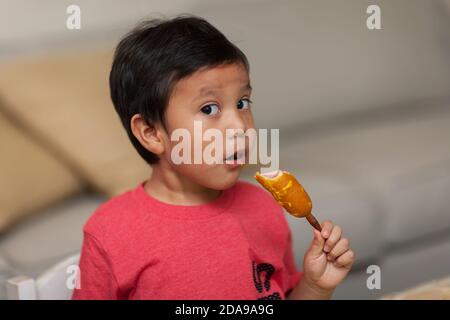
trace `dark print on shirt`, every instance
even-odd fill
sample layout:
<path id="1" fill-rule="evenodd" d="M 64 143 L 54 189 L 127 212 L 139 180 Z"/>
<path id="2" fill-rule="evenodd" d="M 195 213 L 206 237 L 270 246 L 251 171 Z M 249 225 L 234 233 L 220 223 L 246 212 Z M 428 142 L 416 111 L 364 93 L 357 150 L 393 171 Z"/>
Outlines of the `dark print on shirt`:
<path id="1" fill-rule="evenodd" d="M 270 291 L 271 283 L 270 284 L 271 277 L 275 271 L 275 268 L 269 263 L 258 263 L 258 264 L 254 261 L 252 261 L 253 276 L 253 280 L 255 287 L 259 293 L 267 292 Z M 265 296 L 258 298 L 258 300 L 281 300 L 281 296 L 277 291 L 275 293 Z"/>

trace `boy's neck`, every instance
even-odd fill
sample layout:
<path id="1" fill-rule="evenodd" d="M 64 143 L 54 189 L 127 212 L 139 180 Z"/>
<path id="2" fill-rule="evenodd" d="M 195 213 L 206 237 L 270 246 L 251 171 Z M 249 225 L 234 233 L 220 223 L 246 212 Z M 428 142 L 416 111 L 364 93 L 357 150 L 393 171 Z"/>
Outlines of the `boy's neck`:
<path id="1" fill-rule="evenodd" d="M 167 203 L 177 205 L 199 205 L 207 203 L 214 200 L 220 195 L 221 191 L 207 188 L 196 183 L 175 171 L 162 161 L 159 162 L 159 163 L 152 165 L 152 176 L 144 183 L 144 188 L 147 193 L 158 200 Z"/>

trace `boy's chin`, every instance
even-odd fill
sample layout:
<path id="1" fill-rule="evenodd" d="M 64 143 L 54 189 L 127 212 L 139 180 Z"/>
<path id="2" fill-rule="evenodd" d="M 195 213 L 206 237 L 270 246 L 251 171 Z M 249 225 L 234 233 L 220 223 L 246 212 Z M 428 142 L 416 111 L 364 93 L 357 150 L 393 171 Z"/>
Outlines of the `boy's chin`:
<path id="1" fill-rule="evenodd" d="M 238 180 L 238 178 L 235 179 L 231 181 L 222 181 L 219 183 L 215 184 L 212 186 L 210 186 L 211 189 L 218 190 L 225 190 L 229 188 L 230 188 L 235 185 Z"/>
<path id="2" fill-rule="evenodd" d="M 235 185 L 239 178 L 240 177 L 241 169 L 235 169 L 233 170 L 228 170 L 222 171 L 222 170 L 213 176 L 215 177 L 211 177 L 205 181 L 205 186 L 211 189 L 218 190 L 224 190 L 229 188 Z"/>

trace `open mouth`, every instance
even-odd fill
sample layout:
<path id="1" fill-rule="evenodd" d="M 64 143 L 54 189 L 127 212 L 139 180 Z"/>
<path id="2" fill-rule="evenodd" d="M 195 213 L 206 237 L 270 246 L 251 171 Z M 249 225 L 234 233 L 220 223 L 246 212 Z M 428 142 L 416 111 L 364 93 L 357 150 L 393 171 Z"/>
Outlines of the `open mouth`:
<path id="1" fill-rule="evenodd" d="M 232 161 L 245 160 L 245 149 L 243 150 L 239 150 L 225 158 L 226 163 L 227 162 Z"/>

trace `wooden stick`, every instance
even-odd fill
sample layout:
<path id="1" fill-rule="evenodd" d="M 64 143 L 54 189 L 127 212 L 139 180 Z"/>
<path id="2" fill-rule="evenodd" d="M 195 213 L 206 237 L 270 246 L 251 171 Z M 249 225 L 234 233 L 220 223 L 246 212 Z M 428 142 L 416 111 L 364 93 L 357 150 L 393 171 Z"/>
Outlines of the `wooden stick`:
<path id="1" fill-rule="evenodd" d="M 320 232 L 322 231 L 321 225 L 320 224 L 317 220 L 313 215 L 314 214 L 309 214 L 306 218 L 311 225 L 317 230 Z"/>

